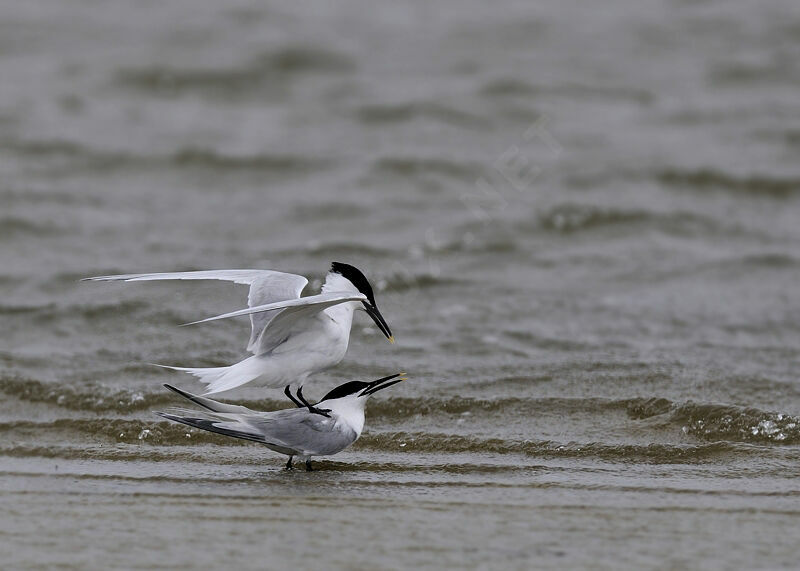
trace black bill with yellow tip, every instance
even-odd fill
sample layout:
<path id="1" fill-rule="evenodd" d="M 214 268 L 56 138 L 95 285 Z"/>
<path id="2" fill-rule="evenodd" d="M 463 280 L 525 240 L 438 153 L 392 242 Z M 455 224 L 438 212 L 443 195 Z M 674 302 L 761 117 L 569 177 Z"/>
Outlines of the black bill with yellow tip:
<path id="1" fill-rule="evenodd" d="M 381 331 L 391 343 L 394 343 L 394 338 L 388 325 L 379 311 L 376 306 L 367 301 L 363 301 L 366 311 L 376 324 Z"/>
<path id="2" fill-rule="evenodd" d="M 365 396 L 373 394 L 378 391 L 389 387 L 405 380 L 404 373 L 399 373 L 378 379 L 369 383 L 367 387 L 363 389 L 359 396 Z"/>

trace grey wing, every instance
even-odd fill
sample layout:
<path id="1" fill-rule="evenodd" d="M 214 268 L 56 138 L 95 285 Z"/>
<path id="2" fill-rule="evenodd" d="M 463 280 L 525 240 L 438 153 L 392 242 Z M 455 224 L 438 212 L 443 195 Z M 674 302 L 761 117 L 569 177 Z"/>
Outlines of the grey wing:
<path id="1" fill-rule="evenodd" d="M 264 441 L 295 450 L 301 451 L 305 455 L 314 456 L 335 454 L 352 444 L 358 437 L 355 431 L 345 426 L 336 424 L 335 419 L 312 413 L 305 408 L 283 410 L 256 416 L 251 415 L 246 416 L 246 422 L 255 428 L 264 437 Z"/>
<path id="2" fill-rule="evenodd" d="M 299 298 L 302 291 L 308 282 L 307 278 L 298 275 L 279 272 L 269 272 L 260 276 L 251 283 L 248 299 L 248 307 L 252 308 L 280 301 Z M 257 354 L 260 338 L 265 330 L 282 309 L 273 310 L 250 314 L 251 328 L 251 335 L 247 346 L 247 350 Z"/>

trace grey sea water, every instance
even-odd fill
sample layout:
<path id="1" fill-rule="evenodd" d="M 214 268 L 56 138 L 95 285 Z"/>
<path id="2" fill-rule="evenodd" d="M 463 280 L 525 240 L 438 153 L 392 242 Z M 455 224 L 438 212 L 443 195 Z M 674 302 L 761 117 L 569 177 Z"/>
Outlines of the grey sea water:
<path id="1" fill-rule="evenodd" d="M 794 1 L 735 1 L 485 2 L 139 2 L 71 0 L 0 3 L 0 554 L 5 568 L 657 568 L 795 568 L 800 554 L 800 287 L 800 14 Z M 317 399 L 336 383 L 407 371 L 410 379 L 372 400 L 362 440 L 309 473 L 283 471 L 283 458 L 260 447 L 168 424 L 150 412 L 178 403 L 160 384 L 200 389 L 191 378 L 146 365 L 222 366 L 245 356 L 246 318 L 181 329 L 180 324 L 243 306 L 245 291 L 226 283 L 79 284 L 80 277 L 109 273 L 249 267 L 275 268 L 321 279 L 334 259 L 362 266 L 377 286 L 377 299 L 399 342 L 391 347 L 364 315 L 357 316 L 348 356 L 306 388 Z M 265 409 L 287 406 L 279 392 L 245 388 L 229 397 Z"/>

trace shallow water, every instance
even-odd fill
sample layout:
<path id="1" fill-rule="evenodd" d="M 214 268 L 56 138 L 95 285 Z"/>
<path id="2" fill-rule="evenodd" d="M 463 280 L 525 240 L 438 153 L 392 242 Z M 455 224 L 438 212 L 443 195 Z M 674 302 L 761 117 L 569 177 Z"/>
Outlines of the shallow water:
<path id="1" fill-rule="evenodd" d="M 800 522 L 800 318 L 799 17 L 793 2 L 613 2 L 596 12 L 576 2 L 406 4 L 225 2 L 96 3 L 77 1 L 0 5 L 0 505 L 0 552 L 7 567 L 236 567 L 703 568 L 794 568 L 800 555 L 794 530 Z M 391 347 L 363 315 L 357 315 L 349 354 L 339 366 L 317 376 L 306 392 L 317 397 L 339 382 L 407 371 L 411 379 L 372 399 L 364 436 L 348 451 L 316 462 L 317 472 L 283 471 L 284 458 L 265 449 L 163 422 L 150 412 L 179 403 L 160 384 L 199 389 L 190 378 L 146 365 L 220 366 L 244 357 L 246 319 L 180 329 L 176 325 L 242 306 L 242 287 L 221 283 L 78 283 L 81 277 L 111 273 L 237 267 L 275 268 L 321 278 L 333 259 L 363 266 L 377 287 L 377 299 L 399 342 Z M 278 392 L 245 388 L 228 397 L 265 409 L 287 406 Z"/>

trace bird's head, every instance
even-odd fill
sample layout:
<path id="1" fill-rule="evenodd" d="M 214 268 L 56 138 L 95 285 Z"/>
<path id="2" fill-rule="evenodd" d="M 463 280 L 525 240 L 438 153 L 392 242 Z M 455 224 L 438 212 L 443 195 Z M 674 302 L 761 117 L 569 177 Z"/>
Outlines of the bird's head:
<path id="1" fill-rule="evenodd" d="M 344 399 L 354 402 L 358 402 L 363 407 L 370 396 L 379 391 L 405 380 L 405 373 L 399 373 L 381 378 L 371 382 L 351 381 L 338 386 L 333 389 L 322 398 L 318 404 L 324 407 L 323 403 L 331 404 L 329 401 Z"/>
<path id="2" fill-rule="evenodd" d="M 372 394 L 405 380 L 404 373 L 398 373 L 369 382 L 353 381 L 345 383 L 333 389 L 314 406 L 331 411 L 347 424 L 360 435 L 364 425 L 364 412 L 366 404 Z"/>
<path id="3" fill-rule="evenodd" d="M 331 281 L 331 277 L 338 281 L 344 280 L 354 290 L 364 295 L 366 299 L 362 301 L 363 308 L 370 316 L 381 331 L 391 343 L 395 343 L 391 330 L 378 309 L 371 285 L 364 274 L 360 270 L 353 266 L 345 263 L 337 262 L 332 262 L 331 269 L 326 284 Z"/>

